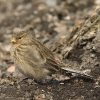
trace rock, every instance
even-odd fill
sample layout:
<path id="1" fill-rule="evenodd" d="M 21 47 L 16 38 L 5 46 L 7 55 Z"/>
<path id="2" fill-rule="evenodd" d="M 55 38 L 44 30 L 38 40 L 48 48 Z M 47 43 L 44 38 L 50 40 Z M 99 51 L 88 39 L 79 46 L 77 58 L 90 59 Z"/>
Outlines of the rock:
<path id="1" fill-rule="evenodd" d="M 16 66 L 12 65 L 7 69 L 7 72 L 11 72 L 9 73 L 15 72 L 15 67 Z"/>

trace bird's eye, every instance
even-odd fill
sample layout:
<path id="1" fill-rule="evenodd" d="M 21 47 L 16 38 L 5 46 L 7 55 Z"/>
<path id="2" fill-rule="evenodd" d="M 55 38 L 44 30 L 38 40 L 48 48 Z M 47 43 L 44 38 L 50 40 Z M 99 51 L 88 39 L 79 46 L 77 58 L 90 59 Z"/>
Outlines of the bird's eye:
<path id="1" fill-rule="evenodd" d="M 21 39 L 23 37 L 18 37 L 18 39 Z"/>

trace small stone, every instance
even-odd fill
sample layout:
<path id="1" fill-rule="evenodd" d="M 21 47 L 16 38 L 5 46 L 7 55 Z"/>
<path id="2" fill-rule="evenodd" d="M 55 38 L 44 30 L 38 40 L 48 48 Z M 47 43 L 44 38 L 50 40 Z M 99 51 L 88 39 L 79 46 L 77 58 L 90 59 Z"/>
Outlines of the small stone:
<path id="1" fill-rule="evenodd" d="M 11 73 L 15 71 L 15 67 L 16 66 L 12 65 L 7 69 L 8 70 L 6 71 Z"/>
<path id="2" fill-rule="evenodd" d="M 45 100 L 46 97 L 45 94 L 40 94 L 34 98 L 36 99 L 34 100 Z"/>
<path id="3" fill-rule="evenodd" d="M 95 56 L 95 54 L 91 54 L 91 57 L 94 58 Z"/>
<path id="4" fill-rule="evenodd" d="M 70 16 L 67 16 L 63 19 L 68 20 L 72 19 L 71 18 Z"/>

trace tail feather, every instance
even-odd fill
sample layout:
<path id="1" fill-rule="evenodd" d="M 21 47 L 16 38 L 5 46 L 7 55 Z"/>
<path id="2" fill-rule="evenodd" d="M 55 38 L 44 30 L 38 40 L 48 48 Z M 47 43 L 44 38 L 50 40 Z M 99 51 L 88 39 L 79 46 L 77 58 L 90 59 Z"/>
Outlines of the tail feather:
<path id="1" fill-rule="evenodd" d="M 62 68 L 63 71 L 64 69 L 64 72 L 68 73 L 72 73 L 70 74 L 75 73 L 84 77 L 90 78 L 93 79 L 91 75 L 90 75 L 85 72 L 89 72 L 90 70 L 85 71 L 87 70 L 83 71 L 81 71 L 68 68 L 64 68 L 66 67 Z"/>

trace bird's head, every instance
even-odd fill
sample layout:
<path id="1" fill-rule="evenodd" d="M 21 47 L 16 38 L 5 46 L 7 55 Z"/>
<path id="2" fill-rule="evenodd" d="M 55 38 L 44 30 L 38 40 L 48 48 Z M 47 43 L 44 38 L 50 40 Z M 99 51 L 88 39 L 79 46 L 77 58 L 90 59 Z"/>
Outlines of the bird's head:
<path id="1" fill-rule="evenodd" d="M 30 33 L 23 31 L 18 33 L 13 34 L 11 41 L 12 44 L 14 45 L 18 44 L 16 45 L 21 44 L 29 44 L 27 43 L 31 42 L 32 38 L 33 40 L 33 35 Z"/>

